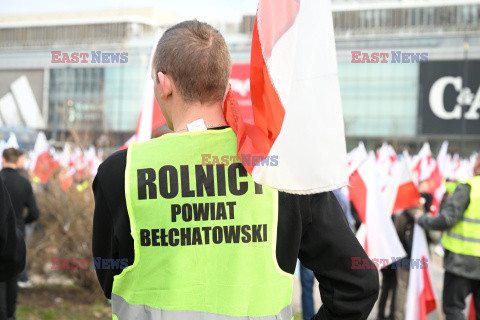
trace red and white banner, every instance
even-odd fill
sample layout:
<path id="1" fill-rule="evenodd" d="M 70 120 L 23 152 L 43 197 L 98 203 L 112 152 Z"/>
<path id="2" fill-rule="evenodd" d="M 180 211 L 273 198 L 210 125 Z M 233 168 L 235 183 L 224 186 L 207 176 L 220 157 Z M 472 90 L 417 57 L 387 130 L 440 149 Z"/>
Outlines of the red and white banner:
<path id="1" fill-rule="evenodd" d="M 426 320 L 429 313 L 435 310 L 436 306 L 436 298 L 434 290 L 432 273 L 430 271 L 429 267 L 432 263 L 429 257 L 427 243 L 424 231 L 415 223 L 413 233 L 413 241 L 411 257 L 412 261 L 421 260 L 420 268 L 414 268 L 410 270 L 407 295 L 407 303 L 405 317 L 406 320 Z"/>
<path id="2" fill-rule="evenodd" d="M 329 1 L 307 0 L 260 0 L 252 37 L 250 84 L 255 125 L 251 126 L 242 119 L 237 105 L 227 96 L 225 106 L 226 120 L 238 135 L 238 156 L 252 156 L 262 160 L 260 165 L 255 166 L 255 162 L 243 164 L 256 182 L 292 193 L 312 193 L 339 189 L 347 184 L 346 151 L 343 118 L 341 105 L 331 7 Z"/>
<path id="3" fill-rule="evenodd" d="M 348 190 L 349 189 L 350 198 L 354 205 L 362 221 L 362 225 L 357 233 L 357 237 L 360 242 L 371 259 L 387 259 L 389 265 L 392 261 L 392 257 L 396 259 L 404 257 L 406 253 L 399 239 L 390 215 L 386 210 L 384 200 L 381 192 L 375 165 L 375 156 L 371 152 L 368 157 L 350 177 Z"/>

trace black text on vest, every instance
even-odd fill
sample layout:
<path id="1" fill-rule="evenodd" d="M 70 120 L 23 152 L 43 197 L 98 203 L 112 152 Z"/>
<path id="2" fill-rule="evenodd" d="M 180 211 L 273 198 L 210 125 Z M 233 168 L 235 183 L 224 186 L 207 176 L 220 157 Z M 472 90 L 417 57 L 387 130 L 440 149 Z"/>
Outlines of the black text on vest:
<path id="1" fill-rule="evenodd" d="M 234 163 L 227 167 L 223 165 L 208 166 L 197 165 L 193 166 L 181 165 L 179 169 L 171 165 L 162 166 L 157 172 L 154 168 L 137 169 L 138 200 L 157 199 L 159 193 L 162 198 L 171 199 L 180 196 L 184 198 L 192 197 L 217 196 L 225 196 L 228 190 L 232 195 L 241 196 L 247 193 L 249 185 L 248 180 L 248 174 L 245 168 L 239 163 Z M 255 183 L 255 194 L 263 194 L 262 186 Z M 195 170 L 195 181 L 192 182 L 189 175 L 191 169 Z"/>

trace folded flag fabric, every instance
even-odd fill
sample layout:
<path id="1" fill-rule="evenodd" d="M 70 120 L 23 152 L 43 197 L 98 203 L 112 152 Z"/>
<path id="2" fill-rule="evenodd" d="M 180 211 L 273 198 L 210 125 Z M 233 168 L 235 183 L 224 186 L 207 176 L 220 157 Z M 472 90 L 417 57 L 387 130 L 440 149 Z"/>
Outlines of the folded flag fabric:
<path id="1" fill-rule="evenodd" d="M 237 134 L 238 142 L 238 154 L 244 165 L 255 181 L 286 192 L 304 194 L 328 191 L 340 188 L 347 184 L 347 168 L 345 138 L 338 77 L 331 7 L 330 1 L 308 0 L 260 0 L 254 27 L 252 39 L 250 81 L 254 124 L 250 125 L 242 119 L 242 115 L 232 97 L 225 98 L 225 113 L 227 121 Z"/>

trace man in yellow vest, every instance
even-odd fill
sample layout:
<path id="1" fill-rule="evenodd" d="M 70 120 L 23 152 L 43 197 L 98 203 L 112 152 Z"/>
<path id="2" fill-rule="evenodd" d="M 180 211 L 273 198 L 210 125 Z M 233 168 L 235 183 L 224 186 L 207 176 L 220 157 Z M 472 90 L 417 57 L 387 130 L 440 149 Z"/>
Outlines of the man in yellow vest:
<path id="1" fill-rule="evenodd" d="M 446 316 L 446 320 L 455 320 L 464 319 L 465 300 L 469 294 L 473 293 L 474 301 L 477 312 L 477 320 L 480 319 L 480 205 L 480 155 L 474 167 L 475 176 L 471 178 L 465 183 L 457 186 L 452 196 L 446 203 L 437 217 L 421 216 L 418 220 L 419 225 L 428 230 L 445 230 L 442 239 L 442 243 L 445 249 L 444 264 L 443 310 Z"/>
<path id="2" fill-rule="evenodd" d="M 338 201 L 331 192 L 302 196 L 287 194 L 255 183 L 236 157 L 237 149 L 236 135 L 226 123 L 222 108 L 231 68 L 231 60 L 225 41 L 219 32 L 207 24 L 196 21 L 184 21 L 166 31 L 157 45 L 152 68 L 155 96 L 168 125 L 174 132 L 146 142 L 130 145 L 128 150 L 115 153 L 101 165 L 93 185 L 95 200 L 93 239 L 93 253 L 98 278 L 107 298 L 111 299 L 113 318 L 121 320 L 163 319 L 242 320 L 293 320 L 292 300 L 293 276 L 298 256 L 303 265 L 313 270 L 319 282 L 323 306 L 312 319 L 366 319 L 378 295 L 378 274 L 376 269 L 351 270 L 352 257 L 359 257 L 373 266 L 350 229 Z M 129 266 L 122 270 L 120 266 L 125 260 Z"/>

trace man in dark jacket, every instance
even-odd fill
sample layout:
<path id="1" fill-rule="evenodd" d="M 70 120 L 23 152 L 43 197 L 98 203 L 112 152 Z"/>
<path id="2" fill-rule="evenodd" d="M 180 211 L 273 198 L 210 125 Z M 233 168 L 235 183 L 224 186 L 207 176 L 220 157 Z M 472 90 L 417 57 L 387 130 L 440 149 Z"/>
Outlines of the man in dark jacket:
<path id="1" fill-rule="evenodd" d="M 25 244 L 22 233 L 16 226 L 15 215 L 8 192 L 6 189 L 2 179 L 0 177 L 0 320 L 7 319 L 6 290 L 6 284 L 2 282 L 12 278 L 22 271 L 25 265 L 25 257 L 26 253 L 25 248 Z"/>
<path id="2" fill-rule="evenodd" d="M 455 320 L 464 319 L 463 312 L 465 308 L 465 299 L 472 292 L 477 313 L 477 319 L 480 319 L 480 273 L 480 156 L 475 163 L 475 176 L 464 183 L 458 184 L 452 196 L 446 203 L 438 216 L 434 217 L 427 215 L 417 217 L 419 225 L 428 230 L 445 230 L 443 234 L 442 243 L 445 248 L 444 263 L 445 272 L 444 277 L 443 300 L 443 310 L 446 316 L 446 320 Z"/>
<path id="3" fill-rule="evenodd" d="M 0 174 L 5 183 L 6 188 L 10 196 L 14 211 L 17 225 L 21 232 L 23 238 L 25 231 L 25 224 L 35 221 L 39 217 L 39 212 L 36 203 L 31 184 L 26 178 L 18 173 L 18 165 L 17 164 L 18 160 L 23 154 L 22 152 L 14 148 L 11 148 L 4 150 L 2 162 L 3 164 L 3 168 Z M 16 309 L 17 287 L 17 276 L 9 278 L 5 283 L 7 306 L 7 314 L 9 318 L 14 319 L 15 309 Z M 28 210 L 27 214 L 24 218 L 23 214 L 26 207 Z"/>

